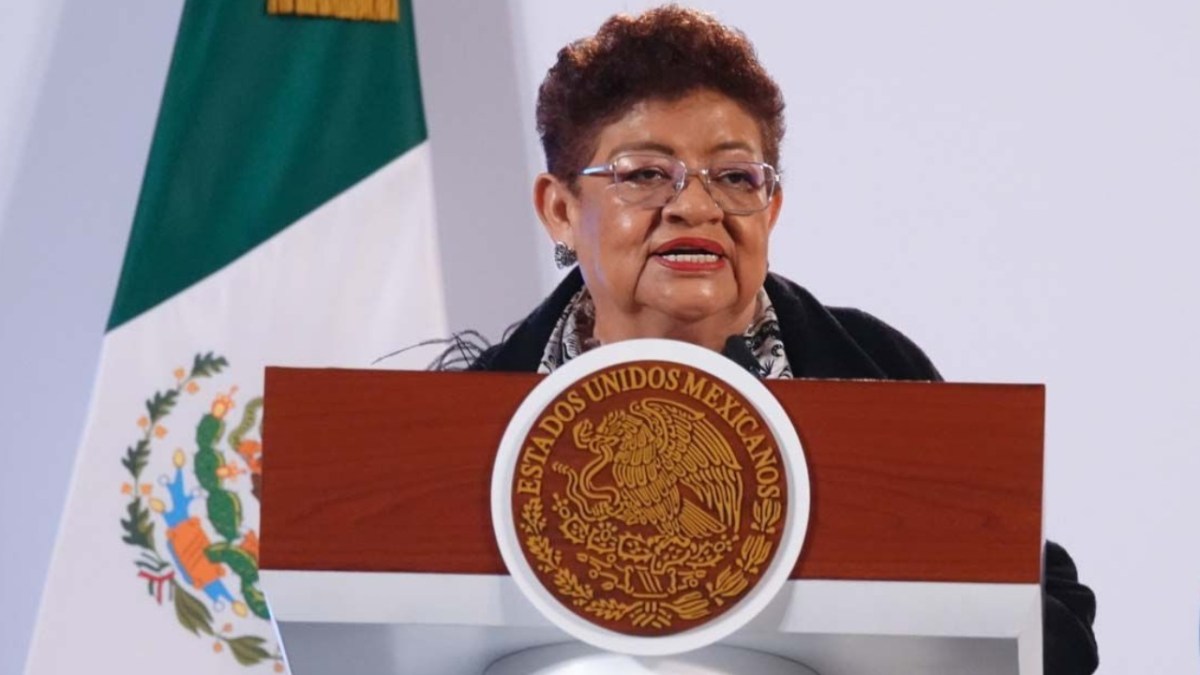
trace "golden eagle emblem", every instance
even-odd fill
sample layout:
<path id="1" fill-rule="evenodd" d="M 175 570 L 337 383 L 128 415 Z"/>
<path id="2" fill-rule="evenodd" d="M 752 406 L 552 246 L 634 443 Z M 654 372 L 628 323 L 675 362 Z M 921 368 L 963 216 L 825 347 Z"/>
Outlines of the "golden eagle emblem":
<path id="1" fill-rule="evenodd" d="M 526 436 L 513 479 L 512 508 L 522 550 L 535 575 L 557 600 L 588 621 L 628 635 L 663 636 L 694 628 L 724 613 L 757 584 L 781 541 L 786 490 L 782 482 L 782 458 L 759 413 L 728 386 L 686 366 L 647 362 L 596 372 L 550 402 Z"/>
<path id="2" fill-rule="evenodd" d="M 627 409 L 608 412 L 596 426 L 584 419 L 572 429 L 575 446 L 595 456 L 579 473 L 562 464 L 556 466 L 567 475 L 566 495 L 586 521 L 597 522 L 613 518 L 627 525 L 652 525 L 660 535 L 697 539 L 738 530 L 743 493 L 742 470 L 729 444 L 699 410 L 664 399 L 648 398 L 632 402 Z M 598 476 L 610 479 L 596 484 Z"/>

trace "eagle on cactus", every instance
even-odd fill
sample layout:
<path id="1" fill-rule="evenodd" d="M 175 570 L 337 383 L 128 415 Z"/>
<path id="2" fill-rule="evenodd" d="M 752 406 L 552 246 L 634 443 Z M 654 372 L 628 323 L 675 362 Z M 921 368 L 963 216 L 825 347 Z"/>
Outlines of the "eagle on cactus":
<path id="1" fill-rule="evenodd" d="M 554 468 L 567 477 L 566 495 L 584 519 L 594 522 L 613 519 L 630 526 L 645 525 L 653 527 L 660 535 L 698 539 L 738 531 L 744 489 L 741 468 L 729 443 L 700 411 L 667 399 L 646 398 L 632 402 L 627 408 L 607 412 L 595 426 L 590 420 L 581 420 L 572 430 L 574 446 L 591 454 L 595 457 L 579 471 L 560 463 Z"/>

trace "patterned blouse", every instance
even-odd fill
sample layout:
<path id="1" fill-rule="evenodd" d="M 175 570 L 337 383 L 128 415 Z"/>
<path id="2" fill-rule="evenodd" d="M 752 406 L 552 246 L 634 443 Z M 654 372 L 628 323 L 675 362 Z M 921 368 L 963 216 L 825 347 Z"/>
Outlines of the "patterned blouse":
<path id="1" fill-rule="evenodd" d="M 599 345 L 599 341 L 594 337 L 595 307 L 586 286 L 573 296 L 557 322 L 547 343 L 537 372 L 547 374 L 571 359 Z M 760 289 L 757 296 L 759 312 L 743 334 L 749 348 L 759 363 L 761 376 L 768 379 L 791 379 L 793 375 L 783 343 L 777 315 L 765 289 Z"/>

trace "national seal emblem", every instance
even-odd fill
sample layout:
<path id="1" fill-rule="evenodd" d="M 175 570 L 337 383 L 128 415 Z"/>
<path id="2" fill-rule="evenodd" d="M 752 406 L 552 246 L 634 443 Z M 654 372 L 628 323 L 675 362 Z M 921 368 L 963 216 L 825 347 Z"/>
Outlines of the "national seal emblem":
<path id="1" fill-rule="evenodd" d="M 753 377 L 714 353 L 665 341 L 639 341 L 592 363 L 569 363 L 575 372 L 556 371 L 526 399 L 504 438 L 493 483 L 497 535 L 511 572 L 537 605 L 564 629 L 597 646 L 632 653 L 667 653 L 697 648 L 739 627 L 773 595 L 792 568 L 807 523 L 808 483 L 798 440 L 781 410 Z"/>

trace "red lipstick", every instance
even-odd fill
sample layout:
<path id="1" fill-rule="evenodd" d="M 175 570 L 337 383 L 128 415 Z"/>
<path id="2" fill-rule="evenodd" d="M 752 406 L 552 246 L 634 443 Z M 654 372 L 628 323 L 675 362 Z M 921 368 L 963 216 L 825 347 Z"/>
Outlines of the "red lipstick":
<path id="1" fill-rule="evenodd" d="M 656 261 L 670 269 L 683 272 L 700 272 L 720 270 L 726 265 L 725 251 L 721 245 L 711 240 L 692 237 L 684 237 L 670 240 L 656 248 L 652 254 Z"/>

